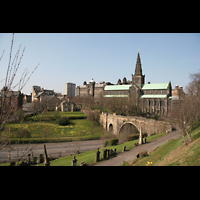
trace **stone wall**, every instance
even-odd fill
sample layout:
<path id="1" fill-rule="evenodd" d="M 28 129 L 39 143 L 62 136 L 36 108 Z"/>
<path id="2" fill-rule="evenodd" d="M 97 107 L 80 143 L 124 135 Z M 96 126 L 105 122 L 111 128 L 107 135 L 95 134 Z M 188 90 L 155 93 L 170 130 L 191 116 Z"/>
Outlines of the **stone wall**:
<path id="1" fill-rule="evenodd" d="M 116 115 L 115 113 L 113 114 L 102 113 L 101 115 L 100 113 L 100 124 L 103 125 L 104 129 L 110 131 L 112 130 L 112 132 L 114 135 L 118 135 L 122 126 L 128 123 L 129 123 L 133 124 L 140 132 L 140 127 L 142 128 L 142 132 L 145 133 L 147 133 L 149 137 L 152 134 L 156 133 L 156 134 L 167 131 L 170 132 L 172 131 L 172 126 L 171 124 L 167 122 L 159 121 L 152 119 L 147 119 L 143 117 L 126 116 Z M 112 127 L 112 129 L 111 128 L 109 127 Z"/>

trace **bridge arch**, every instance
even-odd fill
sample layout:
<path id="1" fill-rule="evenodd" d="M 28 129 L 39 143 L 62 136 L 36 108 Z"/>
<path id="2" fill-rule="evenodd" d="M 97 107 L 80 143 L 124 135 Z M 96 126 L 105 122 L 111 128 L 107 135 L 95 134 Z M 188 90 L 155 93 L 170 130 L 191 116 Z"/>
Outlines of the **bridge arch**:
<path id="1" fill-rule="evenodd" d="M 140 131 L 140 127 L 134 123 L 132 122 L 124 122 L 120 127 L 118 131 L 118 134 L 120 134 L 120 132 L 125 125 L 127 124 L 131 124 L 135 126 L 139 133 Z"/>
<path id="2" fill-rule="evenodd" d="M 108 127 L 108 131 L 112 133 L 113 133 L 113 124 L 111 122 Z"/>

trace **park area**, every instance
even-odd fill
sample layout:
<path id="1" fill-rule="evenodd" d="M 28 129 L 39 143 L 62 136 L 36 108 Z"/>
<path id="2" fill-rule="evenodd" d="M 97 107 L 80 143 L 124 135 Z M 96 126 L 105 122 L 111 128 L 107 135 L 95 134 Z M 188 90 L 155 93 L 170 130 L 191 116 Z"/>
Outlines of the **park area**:
<path id="1" fill-rule="evenodd" d="M 54 142 L 59 142 L 63 141 L 67 142 L 69 141 L 84 140 L 100 139 L 100 127 L 98 123 L 87 120 L 85 115 L 81 112 L 66 112 L 56 111 L 58 112 L 52 111 L 53 112 L 46 111 L 41 114 L 32 116 L 25 116 L 22 121 L 14 122 L 8 122 L 4 127 L 4 139 L 8 140 L 12 144 L 18 143 L 18 142 L 22 144 L 31 142 L 31 143 Z M 59 119 L 68 119 L 66 124 L 62 124 L 62 120 L 59 121 Z"/>

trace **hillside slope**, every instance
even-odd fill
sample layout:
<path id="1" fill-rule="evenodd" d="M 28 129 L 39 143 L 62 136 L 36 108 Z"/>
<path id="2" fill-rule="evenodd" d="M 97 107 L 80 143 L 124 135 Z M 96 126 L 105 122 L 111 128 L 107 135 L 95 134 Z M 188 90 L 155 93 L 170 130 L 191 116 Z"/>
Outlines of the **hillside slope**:
<path id="1" fill-rule="evenodd" d="M 193 130 L 191 134 L 192 138 L 193 141 L 186 146 L 182 144 L 182 138 L 179 138 L 174 140 L 170 140 L 164 144 L 157 148 L 152 151 L 149 156 L 137 159 L 132 162 L 128 163 L 125 164 L 128 166 L 145 166 L 150 164 L 146 164 L 148 163 L 153 163 L 150 165 L 156 166 L 200 166 L 200 127 L 198 124 L 198 127 L 194 130 Z"/>
<path id="2" fill-rule="evenodd" d="M 166 156 L 165 156 L 163 160 L 156 163 L 154 166 L 180 166 L 178 165 L 185 166 L 200 166 L 200 138 L 198 138 L 186 146 L 185 145 L 181 145 L 181 146 L 177 148 Z"/>

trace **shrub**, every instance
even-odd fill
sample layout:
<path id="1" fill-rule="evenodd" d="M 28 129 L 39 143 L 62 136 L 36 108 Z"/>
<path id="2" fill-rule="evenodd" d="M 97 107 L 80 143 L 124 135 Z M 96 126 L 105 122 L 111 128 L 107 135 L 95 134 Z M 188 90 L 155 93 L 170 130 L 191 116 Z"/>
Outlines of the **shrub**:
<path id="1" fill-rule="evenodd" d="M 56 122 L 56 123 L 60 125 L 65 126 L 69 124 L 69 117 L 61 117 L 57 119 Z"/>
<path id="2" fill-rule="evenodd" d="M 199 132 L 193 136 L 192 137 L 193 140 L 198 139 L 200 136 L 200 132 Z"/>
<path id="3" fill-rule="evenodd" d="M 138 158 L 149 156 L 148 155 L 147 151 L 143 151 L 141 152 L 137 155 L 137 159 Z"/>
<path id="4" fill-rule="evenodd" d="M 52 117 L 47 115 L 45 115 L 41 117 L 41 121 L 48 121 L 48 122 L 52 120 Z"/>
<path id="5" fill-rule="evenodd" d="M 158 114 L 155 114 L 154 117 L 155 120 L 158 120 L 159 116 Z"/>
<path id="6" fill-rule="evenodd" d="M 108 143 L 110 144 L 108 145 L 117 145 L 119 143 L 119 139 L 117 138 L 113 138 L 115 139 L 110 139 Z"/>
<path id="7" fill-rule="evenodd" d="M 135 140 L 139 138 L 139 134 L 135 134 L 133 135 L 129 135 L 127 138 L 128 142 L 129 141 Z"/>
<path id="8" fill-rule="evenodd" d="M 147 137 L 148 136 L 147 133 L 142 133 L 143 138 L 144 137 Z"/>
<path id="9" fill-rule="evenodd" d="M 87 116 L 87 120 L 94 122 L 95 122 L 99 123 L 100 113 L 98 112 L 88 112 Z"/>
<path id="10" fill-rule="evenodd" d="M 108 146 L 108 141 L 105 141 L 104 143 L 104 147 Z"/>

